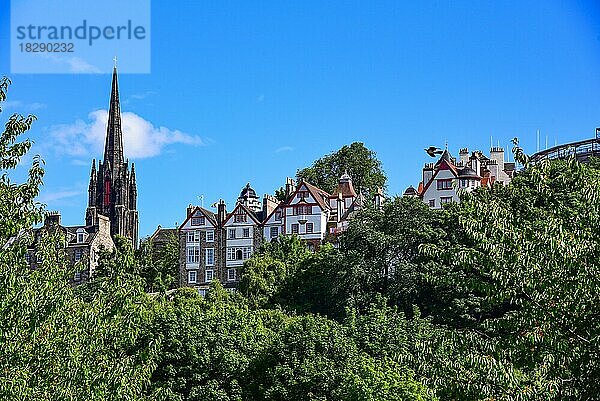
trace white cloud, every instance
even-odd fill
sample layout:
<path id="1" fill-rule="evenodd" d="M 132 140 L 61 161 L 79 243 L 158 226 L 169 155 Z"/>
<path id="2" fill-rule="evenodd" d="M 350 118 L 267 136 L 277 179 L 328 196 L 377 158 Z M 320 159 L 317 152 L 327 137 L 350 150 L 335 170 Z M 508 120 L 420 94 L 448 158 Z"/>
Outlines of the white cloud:
<path id="1" fill-rule="evenodd" d="M 84 193 L 80 190 L 59 190 L 61 191 L 50 192 L 46 192 L 41 194 L 38 199 L 42 203 L 48 203 L 57 201 L 81 195 Z"/>
<path id="2" fill-rule="evenodd" d="M 102 71 L 97 67 L 90 64 L 86 61 L 78 57 L 72 57 L 65 60 L 69 67 L 71 73 L 101 73 Z"/>
<path id="3" fill-rule="evenodd" d="M 200 137 L 167 128 L 162 126 L 156 127 L 149 121 L 134 113 L 124 112 L 122 116 L 122 125 L 125 157 L 136 159 L 158 156 L 166 146 L 173 144 L 185 144 L 195 146 L 204 145 Z M 51 148 L 58 154 L 64 154 L 77 157 L 97 155 L 102 155 L 105 140 L 108 117 L 108 110 L 97 110 L 88 114 L 89 121 L 78 120 L 70 124 L 63 124 L 50 127 L 47 131 Z"/>
<path id="4" fill-rule="evenodd" d="M 18 100 L 10 100 L 12 101 L 7 101 L 0 103 L 0 107 L 4 110 L 11 110 L 15 112 L 19 112 L 24 113 L 32 112 L 46 107 L 46 105 L 38 102 L 28 103 Z"/>
<path id="5" fill-rule="evenodd" d="M 51 62 L 56 65 L 63 65 L 68 68 L 68 72 L 73 73 L 100 73 L 103 71 L 101 69 L 89 63 L 85 60 L 79 57 L 75 56 L 70 57 L 63 54 L 53 53 L 49 53 L 40 53 L 40 57 L 41 57 Z"/>
<path id="6" fill-rule="evenodd" d="M 290 152 L 294 150 L 294 148 L 290 146 L 283 146 L 281 147 L 276 149 L 275 152 L 275 153 Z"/>

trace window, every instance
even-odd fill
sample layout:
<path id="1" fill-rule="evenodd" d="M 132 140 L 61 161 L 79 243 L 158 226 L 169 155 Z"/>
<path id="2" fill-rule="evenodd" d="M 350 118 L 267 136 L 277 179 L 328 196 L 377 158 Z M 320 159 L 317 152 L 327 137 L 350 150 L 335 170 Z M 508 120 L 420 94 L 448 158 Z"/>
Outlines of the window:
<path id="1" fill-rule="evenodd" d="M 236 214 L 234 217 L 234 221 L 237 223 L 241 222 L 245 222 L 247 221 L 247 217 L 246 214 Z"/>
<path id="2" fill-rule="evenodd" d="M 277 211 L 275 214 L 275 220 L 280 221 L 282 219 L 282 215 L 281 211 Z"/>
<path id="3" fill-rule="evenodd" d="M 236 237 L 236 230 L 234 229 L 229 229 L 228 232 L 228 239 L 235 239 Z"/>
<path id="4" fill-rule="evenodd" d="M 81 281 L 81 272 L 75 272 L 74 275 L 74 281 L 78 282 Z"/>
<path id="5" fill-rule="evenodd" d="M 440 190 L 447 190 L 452 189 L 452 179 L 440 179 L 438 180 L 437 181 L 437 189 Z"/>
<path id="6" fill-rule="evenodd" d="M 199 294 L 203 297 L 205 297 L 208 292 L 208 289 L 198 289 Z"/>
<path id="7" fill-rule="evenodd" d="M 187 263 L 192 264 L 197 264 L 199 261 L 199 255 L 200 249 L 197 247 L 193 248 L 188 248 L 187 251 Z"/>
<path id="8" fill-rule="evenodd" d="M 440 203 L 442 204 L 451 203 L 453 201 L 452 197 L 441 197 L 440 199 Z"/>
<path id="9" fill-rule="evenodd" d="M 312 207 L 310 206 L 301 205 L 295 207 L 295 214 L 297 215 L 301 215 L 312 214 Z"/>
<path id="10" fill-rule="evenodd" d="M 245 260 L 249 258 L 252 254 L 252 247 L 231 247 L 227 248 L 227 260 L 230 261 Z"/>
<path id="11" fill-rule="evenodd" d="M 199 231 L 188 231 L 187 234 L 187 242 L 190 243 L 195 243 L 199 242 Z"/>
<path id="12" fill-rule="evenodd" d="M 188 283 L 194 284 L 192 283 L 197 283 L 197 271 L 189 271 L 188 274 Z"/>
<path id="13" fill-rule="evenodd" d="M 79 228 L 77 231 L 76 237 L 77 243 L 83 243 L 85 239 L 85 232 L 83 228 Z"/>
<path id="14" fill-rule="evenodd" d="M 192 217 L 191 220 L 191 225 L 194 226 L 198 226 L 203 225 L 205 224 L 205 220 L 204 216 L 200 216 L 202 217 Z"/>
<path id="15" fill-rule="evenodd" d="M 307 191 L 299 191 L 297 195 L 298 200 L 299 199 L 303 199 L 308 197 L 309 196 L 309 192 Z"/>
<path id="16" fill-rule="evenodd" d="M 206 242 L 214 242 L 214 230 L 209 230 L 207 231 L 206 232 Z"/>
<path id="17" fill-rule="evenodd" d="M 237 277 L 237 269 L 234 268 L 230 268 L 226 271 L 228 272 L 228 276 L 227 277 L 228 281 L 235 281 Z"/>
<path id="18" fill-rule="evenodd" d="M 250 228 L 243 228 L 243 238 L 250 238 Z"/>
<path id="19" fill-rule="evenodd" d="M 465 179 L 461 179 L 460 182 L 461 187 L 467 187 L 468 185 L 468 181 Z"/>
<path id="20" fill-rule="evenodd" d="M 81 260 L 82 254 L 82 249 L 76 249 L 74 252 L 74 259 L 76 262 Z"/>
<path id="21" fill-rule="evenodd" d="M 214 248 L 209 248 L 205 249 L 205 265 L 208 266 L 214 266 Z"/>
<path id="22" fill-rule="evenodd" d="M 28 265 L 29 264 L 31 263 L 31 256 L 29 252 L 28 252 L 26 253 L 25 254 L 25 259 Z"/>
<path id="23" fill-rule="evenodd" d="M 270 237 L 273 238 L 277 238 L 279 234 L 279 228 L 277 227 L 270 227 Z"/>
<path id="24" fill-rule="evenodd" d="M 299 224 L 295 223 L 291 225 L 292 230 L 292 234 L 298 234 L 299 232 Z"/>
<path id="25" fill-rule="evenodd" d="M 307 223 L 306 226 L 306 233 L 313 233 L 314 227 L 314 223 Z"/>
<path id="26" fill-rule="evenodd" d="M 36 260 L 38 264 L 41 263 L 42 263 L 42 255 L 40 254 L 36 254 Z"/>
<path id="27" fill-rule="evenodd" d="M 214 278 L 214 270 L 206 270 L 205 273 L 205 282 L 209 282 L 213 280 Z"/>
<path id="28" fill-rule="evenodd" d="M 429 207 L 434 208 L 435 206 L 435 199 L 431 199 L 430 201 L 429 199 Z"/>

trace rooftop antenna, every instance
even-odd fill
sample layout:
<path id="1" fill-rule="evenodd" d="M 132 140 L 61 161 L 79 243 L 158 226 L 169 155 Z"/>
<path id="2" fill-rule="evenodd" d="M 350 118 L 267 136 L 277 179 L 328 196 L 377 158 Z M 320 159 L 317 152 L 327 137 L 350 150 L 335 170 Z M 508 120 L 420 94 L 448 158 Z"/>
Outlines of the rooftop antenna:
<path id="1" fill-rule="evenodd" d="M 548 149 L 548 135 L 546 135 L 545 148 L 546 149 Z"/>
<path id="2" fill-rule="evenodd" d="M 537 137 L 536 152 L 539 152 L 539 148 L 540 136 L 540 131 L 538 128 L 537 133 Z"/>
<path id="3" fill-rule="evenodd" d="M 493 138 L 491 134 L 490 137 L 490 148 L 493 148 Z"/>
<path id="4" fill-rule="evenodd" d="M 200 200 L 201 202 L 201 207 L 204 208 L 204 196 L 203 194 L 197 197 L 199 201 Z"/>

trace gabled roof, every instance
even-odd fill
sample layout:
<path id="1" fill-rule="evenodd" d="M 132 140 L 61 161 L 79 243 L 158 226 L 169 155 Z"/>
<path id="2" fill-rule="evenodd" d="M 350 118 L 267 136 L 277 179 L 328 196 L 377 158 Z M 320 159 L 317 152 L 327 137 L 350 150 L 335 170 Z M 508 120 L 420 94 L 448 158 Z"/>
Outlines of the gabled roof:
<path id="1" fill-rule="evenodd" d="M 263 219 L 262 224 L 266 224 L 271 217 L 272 216 L 278 211 L 281 211 L 283 207 L 285 207 L 287 203 L 285 201 L 281 201 L 271 212 L 270 214 L 269 214 Z"/>
<path id="2" fill-rule="evenodd" d="M 205 216 L 214 227 L 217 227 L 217 223 L 215 214 L 209 210 L 199 206 L 196 206 L 194 209 L 184 221 L 178 228 L 178 230 L 182 229 L 191 218 L 191 217 L 195 217 L 196 212 L 199 211 Z"/>
<path id="3" fill-rule="evenodd" d="M 169 236 L 169 235 L 174 234 L 172 235 L 177 235 L 177 229 L 175 228 L 163 228 L 159 225 L 153 234 L 150 236 L 149 240 L 152 242 L 164 242 L 168 240 Z"/>
<path id="4" fill-rule="evenodd" d="M 445 160 L 440 159 L 439 164 L 431 178 L 425 185 L 422 191 L 419 192 L 421 196 L 424 194 L 433 182 L 436 177 L 440 171 L 445 170 L 450 170 L 456 178 L 458 175 L 458 173 L 456 168 L 452 163 Z"/>
<path id="5" fill-rule="evenodd" d="M 290 198 L 291 201 L 297 193 L 302 185 L 305 185 L 308 190 L 320 207 L 324 210 L 330 209 L 330 208 L 326 199 L 328 199 L 332 196 L 325 191 L 305 181 L 301 181 L 303 182 L 299 183 L 294 194 Z"/>
<path id="6" fill-rule="evenodd" d="M 53 224 L 51 225 L 44 225 L 40 227 L 36 228 L 32 230 L 34 237 L 34 243 L 37 242 L 43 231 L 49 229 L 57 229 L 61 230 L 64 234 L 67 242 L 67 246 L 76 245 L 89 245 L 96 237 L 98 232 L 97 227 L 93 225 L 85 226 L 66 226 Z M 77 233 L 83 231 L 87 236 L 85 237 L 83 242 L 77 242 Z"/>
<path id="7" fill-rule="evenodd" d="M 246 212 L 257 225 L 261 225 L 261 221 L 257 215 L 252 211 L 242 204 L 238 203 L 234 209 L 227 215 L 223 223 L 223 225 L 225 225 L 235 213 L 240 208 Z"/>

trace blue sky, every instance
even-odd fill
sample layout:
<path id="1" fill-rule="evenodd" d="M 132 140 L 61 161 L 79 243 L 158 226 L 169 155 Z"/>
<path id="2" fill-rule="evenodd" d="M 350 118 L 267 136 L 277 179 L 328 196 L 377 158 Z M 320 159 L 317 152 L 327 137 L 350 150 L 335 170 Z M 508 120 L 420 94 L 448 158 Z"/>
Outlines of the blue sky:
<path id="1" fill-rule="evenodd" d="M 149 235 L 158 225 L 169 226 L 182 222 L 187 204 L 199 203 L 198 196 L 203 195 L 205 207 L 223 197 L 231 207 L 242 187 L 249 181 L 259 194 L 271 193 L 302 167 L 323 155 L 353 141 L 362 141 L 377 153 L 389 178 L 389 194 L 399 194 L 409 185 L 418 183 L 423 162 L 430 161 L 422 148 L 432 145 L 443 147 L 446 140 L 453 154 L 461 147 L 489 150 L 491 136 L 505 148 L 515 135 L 529 152 L 536 151 L 536 130 L 540 128 L 543 147 L 547 134 L 549 145 L 591 137 L 600 122 L 600 6 L 595 1 L 534 1 L 324 2 L 320 1 L 282 2 L 183 1 L 175 2 L 152 1 L 152 74 L 120 74 L 122 111 L 130 113 L 132 124 L 146 134 L 131 155 L 137 171 L 141 235 Z M 34 113 L 39 118 L 29 136 L 37 142 L 34 148 L 46 161 L 47 172 L 42 198 L 51 210 L 61 210 L 65 224 L 82 224 L 85 212 L 91 159 L 103 156 L 80 137 L 102 125 L 102 110 L 108 107 L 111 77 L 106 74 L 10 74 L 8 39 L 9 5 L 0 0 L 0 75 L 10 75 L 13 81 L 3 122 L 11 112 Z M 135 55 L 120 54 L 120 66 Z M 109 73 L 113 60 L 106 60 L 105 70 Z"/>

